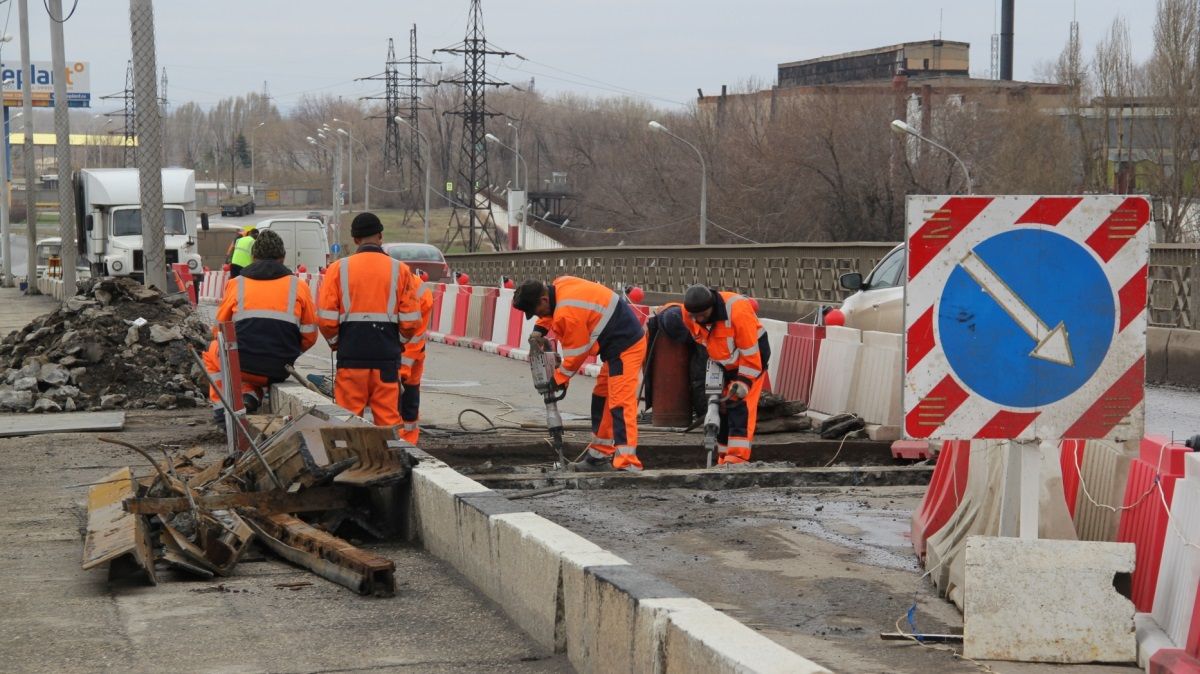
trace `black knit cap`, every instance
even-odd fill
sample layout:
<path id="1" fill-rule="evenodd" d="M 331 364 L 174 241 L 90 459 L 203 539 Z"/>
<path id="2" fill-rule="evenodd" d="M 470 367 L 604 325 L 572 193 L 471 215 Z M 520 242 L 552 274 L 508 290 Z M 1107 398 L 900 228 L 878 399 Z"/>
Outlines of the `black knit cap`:
<path id="1" fill-rule="evenodd" d="M 715 305 L 716 301 L 716 293 L 709 288 L 700 284 L 690 286 L 685 292 L 684 299 L 684 307 L 690 313 L 699 313 Z"/>
<path id="2" fill-rule="evenodd" d="M 351 224 L 351 236 L 354 238 L 366 238 L 382 232 L 383 226 L 379 218 L 374 213 L 368 212 L 361 212 L 353 220 Z"/>
<path id="3" fill-rule="evenodd" d="M 526 318 L 532 317 L 542 297 L 547 292 L 545 284 L 538 280 L 531 279 L 523 282 L 516 290 L 514 294 L 513 307 L 525 313 Z"/>

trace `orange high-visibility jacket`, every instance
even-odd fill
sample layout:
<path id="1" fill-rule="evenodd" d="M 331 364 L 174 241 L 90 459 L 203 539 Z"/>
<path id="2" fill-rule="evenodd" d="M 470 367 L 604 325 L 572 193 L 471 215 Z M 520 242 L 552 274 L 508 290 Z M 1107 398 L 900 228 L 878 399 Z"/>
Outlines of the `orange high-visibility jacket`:
<path id="1" fill-rule="evenodd" d="M 425 347 L 425 338 L 433 307 L 433 294 L 429 283 L 420 283 L 417 292 L 421 318 L 421 323 L 419 329 L 409 341 L 403 346 L 402 365 L 411 367 L 419 361 L 424 359 Z"/>
<path id="2" fill-rule="evenodd" d="M 322 280 L 317 314 L 320 331 L 338 353 L 338 366 L 343 368 L 399 370 L 403 344 L 409 341 L 421 326 L 421 312 L 416 296 L 417 279 L 406 264 L 387 255 L 378 245 L 362 245 L 355 254 L 337 261 L 328 267 Z"/>
<path id="3" fill-rule="evenodd" d="M 570 276 L 563 276 L 555 279 L 548 287 L 552 315 L 538 319 L 535 329 L 543 333 L 553 330 L 560 341 L 564 358 L 555 376 L 559 384 L 564 384 L 581 368 L 589 355 L 598 355 L 606 361 L 614 359 L 644 336 L 644 329 L 633 310 L 625 299 L 612 290 L 598 283 Z"/>
<path id="4" fill-rule="evenodd" d="M 223 300 L 215 316 L 218 322 L 233 321 L 235 325 L 241 370 L 248 373 L 262 375 L 275 383 L 287 379 L 286 365 L 292 365 L 298 357 L 315 343 L 317 335 L 316 314 L 309 287 L 305 282 L 292 275 L 288 268 L 277 262 L 259 260 L 246 267 L 242 275 L 228 282 Z"/>
<path id="5" fill-rule="evenodd" d="M 749 385 L 763 374 L 764 368 L 759 340 L 765 336 L 765 331 L 747 298 L 733 292 L 719 291 L 719 300 L 713 308 L 712 323 L 705 325 L 696 323 L 687 312 L 683 313 L 684 324 L 696 342 L 707 347 L 709 358 L 723 366 L 733 379 L 738 379 Z"/>

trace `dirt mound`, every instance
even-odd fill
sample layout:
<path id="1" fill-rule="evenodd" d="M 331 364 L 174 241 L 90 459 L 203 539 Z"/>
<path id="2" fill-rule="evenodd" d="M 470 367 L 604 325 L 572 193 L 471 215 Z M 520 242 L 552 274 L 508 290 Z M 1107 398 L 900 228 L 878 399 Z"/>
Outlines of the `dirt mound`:
<path id="1" fill-rule="evenodd" d="M 106 409 L 193 407 L 206 401 L 203 374 L 195 366 L 187 346 L 202 350 L 207 347 L 210 333 L 182 296 L 168 296 L 125 277 L 92 279 L 81 293 L 67 301 L 61 309 L 42 316 L 0 342 L 0 411 L 15 412 L 35 411 L 48 412 Z"/>

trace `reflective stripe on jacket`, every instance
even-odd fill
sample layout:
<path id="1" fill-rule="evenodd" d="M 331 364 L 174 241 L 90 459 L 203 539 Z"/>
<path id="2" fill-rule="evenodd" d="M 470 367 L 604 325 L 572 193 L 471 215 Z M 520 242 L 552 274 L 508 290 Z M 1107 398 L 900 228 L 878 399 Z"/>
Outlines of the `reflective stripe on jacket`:
<path id="1" fill-rule="evenodd" d="M 683 313 L 684 324 L 696 342 L 706 347 L 709 357 L 723 367 L 730 378 L 739 379 L 749 384 L 761 377 L 766 368 L 769 356 L 766 333 L 747 298 L 733 292 L 721 291 L 718 294 L 721 301 L 715 304 L 710 324 L 697 324 L 687 312 Z"/>
<path id="2" fill-rule="evenodd" d="M 287 379 L 285 366 L 293 364 L 298 357 L 315 343 L 317 334 L 316 313 L 308 285 L 292 274 L 288 268 L 277 262 L 259 260 L 247 266 L 241 275 L 229 282 L 225 296 L 215 316 L 218 322 L 232 321 L 235 325 L 241 371 L 261 375 L 274 382 Z"/>
<path id="3" fill-rule="evenodd" d="M 338 367 L 350 368 L 399 370 L 402 345 L 416 334 L 421 324 L 421 311 L 415 294 L 417 280 L 407 265 L 389 256 L 378 245 L 362 245 L 355 254 L 331 264 L 323 277 L 320 291 L 318 321 L 321 332 L 338 353 Z"/>
<path id="4" fill-rule="evenodd" d="M 541 332 L 554 331 L 562 347 L 563 359 L 558 372 L 559 378 L 570 378 L 581 368 L 589 355 L 599 355 L 605 362 L 614 359 L 644 336 L 644 329 L 633 310 L 624 298 L 601 284 L 570 276 L 562 276 L 554 280 L 548 289 L 552 315 L 538 320 L 537 327 Z"/>

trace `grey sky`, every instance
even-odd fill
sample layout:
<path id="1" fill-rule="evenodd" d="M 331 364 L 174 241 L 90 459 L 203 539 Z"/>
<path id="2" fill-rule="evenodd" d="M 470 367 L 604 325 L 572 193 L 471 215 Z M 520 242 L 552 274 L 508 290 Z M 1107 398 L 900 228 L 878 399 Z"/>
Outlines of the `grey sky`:
<path id="1" fill-rule="evenodd" d="M 767 86 L 774 80 L 776 63 L 935 37 L 941 10 L 943 38 L 971 42 L 972 72 L 987 77 L 996 0 L 736 0 L 483 0 L 488 40 L 530 60 L 490 59 L 488 68 L 498 78 L 523 85 L 533 76 L 540 91 L 572 91 L 597 97 L 627 93 L 652 97 L 651 102 L 666 107 L 692 100 L 698 87 L 708 93 L 752 79 Z M 398 55 L 407 55 L 409 27 L 418 23 L 421 56 L 460 41 L 465 30 L 468 0 L 270 0 L 211 0 L 192 2 L 158 0 L 155 4 L 159 64 L 167 67 L 172 105 L 191 100 L 207 106 L 223 97 L 261 89 L 265 79 L 282 109 L 291 108 L 303 93 L 326 93 L 353 98 L 382 91 L 380 83 L 355 83 L 352 79 L 382 71 L 388 37 L 395 37 Z M 127 0 L 79 0 L 76 14 L 66 23 L 67 59 L 90 61 L 94 110 L 101 112 L 118 107 L 95 97 L 122 90 L 130 48 Z M 1055 58 L 1067 39 L 1073 0 L 1017 0 L 1015 74 L 1018 79 L 1032 78 L 1036 63 Z M 1154 0 L 1078 0 L 1081 35 L 1087 56 L 1119 12 L 1129 22 L 1135 59 L 1146 59 L 1151 48 Z M 33 59 L 50 60 L 48 19 L 41 0 L 30 0 Z M 3 46 L 4 62 L 19 61 L 18 39 Z M 0 3 L 0 24 L 16 1 Z M 15 7 L 7 33 L 18 35 Z M 74 0 L 62 0 L 68 11 Z"/>

